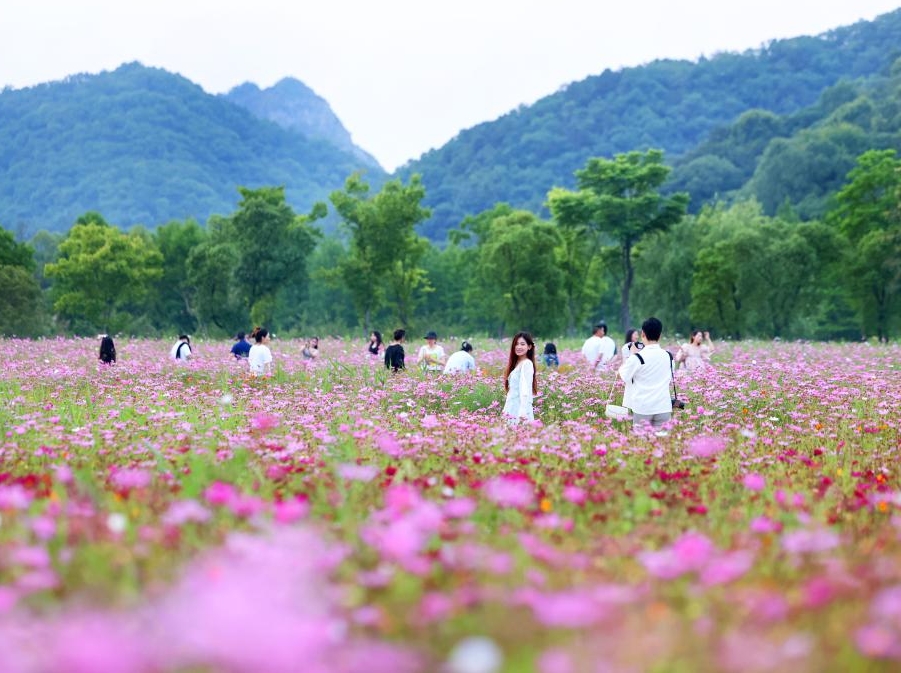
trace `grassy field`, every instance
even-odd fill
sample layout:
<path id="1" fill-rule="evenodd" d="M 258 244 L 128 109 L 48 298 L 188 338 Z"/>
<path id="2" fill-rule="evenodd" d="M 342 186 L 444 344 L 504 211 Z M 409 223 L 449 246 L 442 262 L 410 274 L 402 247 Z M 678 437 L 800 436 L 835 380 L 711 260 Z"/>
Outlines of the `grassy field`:
<path id="1" fill-rule="evenodd" d="M 394 377 L 367 356 L 364 342 L 323 341 L 321 358 L 312 365 L 301 358 L 302 341 L 273 341 L 274 376 L 252 381 L 223 342 L 196 344 L 196 358 L 183 366 L 168 359 L 169 342 L 118 339 L 118 364 L 99 366 L 94 340 L 3 341 L 5 354 L 0 383 L 0 670 L 6 673 L 79 673 L 409 671 L 582 673 L 630 671 L 895 671 L 901 664 L 901 352 L 897 346 L 751 343 L 720 344 L 709 371 L 676 377 L 688 404 L 665 437 L 639 435 L 602 415 L 613 374 L 587 376 L 574 349 L 563 349 L 558 371 L 540 370 L 535 424 L 509 428 L 500 417 L 507 343 L 475 343 L 479 373 L 469 376 L 427 375 L 414 367 Z"/>

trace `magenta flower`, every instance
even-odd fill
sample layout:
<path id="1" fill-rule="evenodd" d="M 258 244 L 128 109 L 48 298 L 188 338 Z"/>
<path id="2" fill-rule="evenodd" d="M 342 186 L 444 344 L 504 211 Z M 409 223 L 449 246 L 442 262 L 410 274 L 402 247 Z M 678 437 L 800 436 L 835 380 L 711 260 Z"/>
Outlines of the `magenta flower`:
<path id="1" fill-rule="evenodd" d="M 758 492 L 764 490 L 766 485 L 766 480 L 762 475 L 755 473 L 750 473 L 745 475 L 742 482 L 745 488 L 751 491 Z"/>
<path id="2" fill-rule="evenodd" d="M 499 476 L 489 480 L 483 485 L 482 490 L 487 499 L 502 507 L 524 508 L 534 503 L 535 496 L 533 484 L 525 476 L 512 473 Z"/>

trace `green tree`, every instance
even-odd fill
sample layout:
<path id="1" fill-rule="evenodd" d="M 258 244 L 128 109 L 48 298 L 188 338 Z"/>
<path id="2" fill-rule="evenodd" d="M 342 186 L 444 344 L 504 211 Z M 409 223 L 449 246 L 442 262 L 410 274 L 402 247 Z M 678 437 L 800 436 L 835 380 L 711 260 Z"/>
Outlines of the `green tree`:
<path id="1" fill-rule="evenodd" d="M 127 234 L 103 222 L 83 221 L 72 227 L 64 241 L 60 244 L 58 261 L 47 265 L 45 271 L 54 280 L 52 292 L 54 310 L 70 321 L 77 331 L 100 329 L 113 332 L 126 328 L 133 316 L 131 311 L 144 300 L 153 284 L 162 274 L 162 255 L 138 233 Z"/>
<path id="2" fill-rule="evenodd" d="M 7 336 L 36 336 L 44 331 L 46 318 L 43 298 L 40 286 L 34 275 L 35 268 L 34 251 L 30 246 L 16 241 L 12 233 L 0 227 L 0 291 L 0 334 Z"/>
<path id="3" fill-rule="evenodd" d="M 418 175 L 413 175 L 406 186 L 399 180 L 390 181 L 373 197 L 369 197 L 369 187 L 357 173 L 347 179 L 344 190 L 332 192 L 330 198 L 342 220 L 342 225 L 350 236 L 349 254 L 340 267 L 340 273 L 366 331 L 370 331 L 374 312 L 388 299 L 400 325 L 409 326 L 413 313 L 423 294 L 431 289 L 421 262 L 430 244 L 414 232 L 416 225 L 428 218 L 431 212 L 420 205 L 426 193 Z"/>
<path id="4" fill-rule="evenodd" d="M 588 316 L 598 295 L 602 292 L 603 279 L 599 265 L 602 249 L 602 238 L 590 224 L 591 216 L 585 199 L 568 198 L 570 192 L 558 188 L 551 191 L 548 196 L 548 205 L 559 231 L 560 243 L 555 250 L 557 263 L 563 273 L 562 291 L 565 298 L 568 336 L 573 336 Z"/>
<path id="5" fill-rule="evenodd" d="M 858 157 L 857 165 L 847 174 L 847 183 L 835 196 L 836 206 L 829 214 L 828 221 L 837 226 L 850 241 L 853 249 L 850 262 L 852 272 L 849 276 L 864 332 L 874 332 L 881 339 L 887 339 L 896 319 L 901 281 L 898 261 L 901 257 L 901 165 L 894 150 L 871 150 Z"/>
<path id="6" fill-rule="evenodd" d="M 481 296 L 479 304 L 486 313 L 482 316 L 492 320 L 500 333 L 512 330 L 527 329 L 539 334 L 556 334 L 565 319 L 559 310 L 563 299 L 561 290 L 564 278 L 553 254 L 547 254 L 560 245 L 560 234 L 555 226 L 526 211 L 515 211 L 495 218 L 478 249 L 478 258 L 475 274 L 466 297 Z"/>
<path id="7" fill-rule="evenodd" d="M 242 198 L 238 210 L 231 217 L 226 231 L 238 254 L 234 275 L 239 294 L 250 309 L 251 319 L 257 324 L 271 324 L 279 293 L 304 286 L 307 281 L 306 261 L 315 246 L 319 232 L 309 224 L 326 215 L 326 205 L 318 202 L 307 216 L 298 216 L 286 202 L 284 187 L 267 187 L 252 189 L 240 187 Z"/>
<path id="8" fill-rule="evenodd" d="M 206 240 L 206 232 L 194 219 L 183 221 L 172 221 L 157 228 L 153 234 L 153 239 L 162 256 L 162 274 L 156 285 L 154 301 L 155 324 L 161 328 L 173 327 L 179 332 L 193 333 L 198 328 L 197 311 L 194 300 L 196 291 L 194 286 L 189 280 L 188 258 L 193 250 Z"/>
<path id="9" fill-rule="evenodd" d="M 0 264 L 0 324 L 0 335 L 7 336 L 32 337 L 45 333 L 45 319 L 43 295 L 39 284 L 32 274 L 23 265 L 14 265 Z"/>
<path id="10" fill-rule="evenodd" d="M 666 230 L 684 217 L 689 199 L 688 195 L 680 193 L 668 196 L 661 195 L 658 190 L 665 180 L 670 170 L 663 162 L 663 152 L 649 149 L 646 153 L 636 152 L 616 155 L 612 160 L 600 158 L 590 159 L 584 169 L 576 171 L 578 192 L 559 189 L 552 191 L 549 197 L 549 206 L 562 226 L 585 226 L 604 242 L 614 242 L 618 250 L 622 273 L 620 303 L 620 317 L 623 328 L 631 324 L 630 295 L 634 279 L 632 248 L 651 232 Z"/>

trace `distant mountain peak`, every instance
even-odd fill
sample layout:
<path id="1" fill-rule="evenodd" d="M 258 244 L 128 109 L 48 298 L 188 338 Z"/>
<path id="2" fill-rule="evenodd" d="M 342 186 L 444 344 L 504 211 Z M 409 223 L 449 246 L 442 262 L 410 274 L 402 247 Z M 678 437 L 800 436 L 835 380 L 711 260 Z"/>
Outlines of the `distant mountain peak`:
<path id="1" fill-rule="evenodd" d="M 300 133 L 308 138 L 326 141 L 338 148 L 351 154 L 372 167 L 381 169 L 377 160 L 354 143 L 350 134 L 333 111 L 327 101 L 301 81 L 291 77 L 285 77 L 269 88 L 261 89 L 254 83 L 246 82 L 231 89 L 225 96 L 227 100 L 247 110 L 256 117 L 273 122 L 285 129 Z"/>

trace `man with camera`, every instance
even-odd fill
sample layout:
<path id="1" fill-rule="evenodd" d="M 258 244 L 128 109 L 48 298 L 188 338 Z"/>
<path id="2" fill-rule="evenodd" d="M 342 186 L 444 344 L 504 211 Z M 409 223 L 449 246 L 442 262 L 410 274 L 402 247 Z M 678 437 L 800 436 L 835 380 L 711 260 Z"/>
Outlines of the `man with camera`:
<path id="1" fill-rule="evenodd" d="M 659 345 L 662 332 L 662 323 L 652 316 L 642 323 L 642 337 L 645 347 L 640 350 L 634 350 L 632 356 L 625 359 L 618 371 L 620 377 L 626 382 L 628 390 L 628 406 L 632 409 L 633 429 L 645 427 L 659 428 L 671 419 L 674 402 L 669 393 L 669 387 L 673 374 L 673 363 L 671 355 Z"/>

